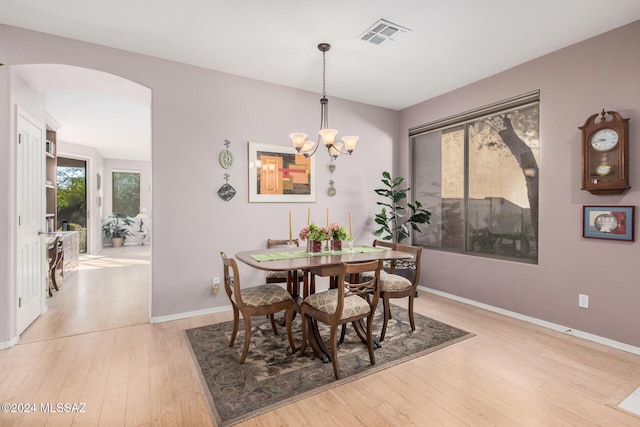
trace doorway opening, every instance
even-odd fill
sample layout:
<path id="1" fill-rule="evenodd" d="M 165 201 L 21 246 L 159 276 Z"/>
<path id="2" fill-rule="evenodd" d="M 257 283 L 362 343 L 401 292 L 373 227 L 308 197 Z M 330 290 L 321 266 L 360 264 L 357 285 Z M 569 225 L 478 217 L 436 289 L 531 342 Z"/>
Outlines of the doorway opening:
<path id="1" fill-rule="evenodd" d="M 43 101 L 33 109 L 41 108 L 41 116 L 56 120 L 56 161 L 55 174 L 46 185 L 49 195 L 52 191 L 56 206 L 45 216 L 57 217 L 55 231 L 62 228 L 63 220 L 71 231 L 76 226 L 87 233 L 83 237 L 81 263 L 65 272 L 63 286 L 49 298 L 43 297 L 43 313 L 20 335 L 20 343 L 24 343 L 93 332 L 149 322 L 151 311 L 151 275 L 150 246 L 132 244 L 125 248 L 103 247 L 103 218 L 112 214 L 111 191 L 111 170 L 116 169 L 138 169 L 142 171 L 141 184 L 140 213 L 144 213 L 144 230 L 152 225 L 151 198 L 151 90 L 132 81 L 100 71 L 60 64 L 26 64 L 11 66 L 20 85 L 19 95 Z M 33 287 L 43 293 L 44 286 L 38 282 Z M 41 226 L 46 213 L 37 216 Z M 35 177 L 34 181 L 42 183 L 46 180 Z M 66 204 L 65 197 L 74 203 Z M 145 235 L 150 243 L 149 232 Z M 45 264 L 39 260 L 35 265 Z"/>
<path id="2" fill-rule="evenodd" d="M 87 162 L 83 160 L 74 159 L 62 157 L 58 157 L 57 162 L 56 175 L 57 193 L 56 197 L 57 203 L 57 215 L 59 227 L 62 231 L 79 231 L 79 253 L 87 253 L 87 227 L 88 223 L 87 218 Z"/>

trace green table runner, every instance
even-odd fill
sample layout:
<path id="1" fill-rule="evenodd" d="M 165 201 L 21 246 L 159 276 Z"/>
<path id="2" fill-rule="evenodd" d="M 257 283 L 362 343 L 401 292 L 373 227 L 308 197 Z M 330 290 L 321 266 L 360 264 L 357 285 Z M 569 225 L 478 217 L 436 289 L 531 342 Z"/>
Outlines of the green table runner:
<path id="1" fill-rule="evenodd" d="M 258 262 L 268 261 L 285 260 L 295 258 L 303 258 L 316 256 L 340 255 L 354 253 L 360 253 L 379 252 L 385 250 L 373 247 L 366 247 L 354 247 L 352 253 L 348 250 L 343 250 L 338 252 L 326 251 L 314 254 L 302 251 L 293 252 L 290 256 L 287 252 L 274 252 L 259 254 L 249 255 Z"/>

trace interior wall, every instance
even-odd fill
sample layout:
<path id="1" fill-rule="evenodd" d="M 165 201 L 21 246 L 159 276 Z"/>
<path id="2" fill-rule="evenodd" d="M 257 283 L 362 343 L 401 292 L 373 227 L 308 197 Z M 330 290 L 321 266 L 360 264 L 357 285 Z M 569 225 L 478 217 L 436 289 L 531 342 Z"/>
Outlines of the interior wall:
<path id="1" fill-rule="evenodd" d="M 14 132 L 14 128 L 11 124 L 11 101 L 8 95 L 11 91 L 10 67 L 6 66 L 0 66 L 0 94 L 8 94 L 0 97 L 0 165 L 0 184 L 0 200 L 7 201 L 14 199 L 13 185 L 15 175 L 10 168 L 9 160 L 14 155 L 15 151 L 12 144 Z M 0 255 L 0 278 L 5 283 L 14 283 L 13 267 L 14 262 L 12 254 L 15 241 L 13 210 L 15 206 L 13 203 L 0 203 Z M 15 298 L 15 286 L 0 286 L 0 313 L 6 313 L 0 317 L 0 343 L 13 339 L 15 334 L 15 306 L 13 302 Z M 0 345 L 0 349 L 4 346 Z"/>
<path id="2" fill-rule="evenodd" d="M 1 262 L 7 264 L 0 269 L 1 280 L 0 287 L 0 298 L 6 306 L 6 310 L 2 311 L 4 318 L 0 318 L 0 331 L 7 331 L 4 341 L 0 336 L 0 349 L 3 342 L 8 342 L 15 339 L 17 294 L 15 281 L 16 225 L 17 217 L 15 200 L 16 194 L 16 167 L 15 163 L 16 155 L 16 106 L 18 105 L 45 125 L 44 95 L 34 90 L 18 75 L 6 65 L 0 68 L 0 74 L 8 90 L 3 92 L 4 98 L 0 103 L 5 109 L 2 122 L 8 127 L 0 127 L 3 131 L 3 136 L 0 160 L 3 177 L 0 193 L 0 200 L 13 201 L 6 203 L 2 203 L 3 207 L 0 211 L 0 237 L 4 246 L 0 246 Z"/>
<path id="3" fill-rule="evenodd" d="M 581 238 L 582 205 L 640 205 L 640 58 L 637 53 L 640 36 L 640 21 L 547 55 L 491 77 L 401 111 L 401 141 L 398 158 L 402 161 L 401 170 L 409 174 L 409 128 L 538 89 L 541 93 L 540 114 L 541 155 L 539 201 L 539 265 L 534 265 L 428 250 L 423 258 L 422 285 L 444 292 L 635 346 L 640 346 L 639 311 L 640 285 L 639 243 L 587 239 Z M 630 120 L 630 181 L 632 188 L 622 195 L 597 196 L 581 190 L 581 133 L 579 129 L 590 115 L 598 113 L 603 109 L 617 111 Z M 578 294 L 590 295 L 590 308 L 578 308 Z M 637 208 L 635 222 L 639 225 Z"/>
<path id="4" fill-rule="evenodd" d="M 0 25 L 0 51 L 2 62 L 9 65 L 47 63 L 74 65 L 115 74 L 152 89 L 153 236 L 152 255 L 152 317 L 159 318 L 227 306 L 228 302 L 224 293 L 212 294 L 211 277 L 222 276 L 220 251 L 232 255 L 241 250 L 266 247 L 268 237 L 288 236 L 288 212 L 292 209 L 296 231 L 306 225 L 307 209 L 311 208 L 313 222 L 325 222 L 326 207 L 330 208 L 331 220 L 346 222 L 352 210 L 356 243 L 372 243 L 377 196 L 372 189 L 378 187 L 381 172 L 392 168 L 394 143 L 398 133 L 399 112 L 333 98 L 330 99 L 331 125 L 345 134 L 358 134 L 361 139 L 355 154 L 336 160 L 337 170 L 332 173 L 328 170 L 329 156 L 321 151 L 317 154 L 316 173 L 317 194 L 315 203 L 248 203 L 248 141 L 290 145 L 288 134 L 294 131 L 317 132 L 320 93 L 312 93 L 123 51 L 7 26 Z M 217 161 L 225 140 L 230 140 L 235 162 L 231 169 L 225 171 Z M 224 173 L 230 173 L 229 183 L 237 190 L 236 196 L 227 203 L 216 192 L 225 182 Z M 265 273 L 241 266 L 243 281 L 247 286 L 262 281 Z M 0 272 L 0 295 L 6 294 L 11 286 L 12 264 L 8 263 L 8 269 Z M 1 342 L 13 338 L 6 316 L 0 317 Z M 0 170 L 13 167 L 12 157 L 0 157 Z M 0 217 L 8 231 L 15 227 L 15 218 Z M 326 191 L 332 178 L 338 194 L 330 198 Z M 0 261 L 11 254 L 8 247 L 0 246 Z M 6 93 L 1 92 L 0 103 L 8 104 Z M 2 181 L 0 192 L 8 191 Z"/>

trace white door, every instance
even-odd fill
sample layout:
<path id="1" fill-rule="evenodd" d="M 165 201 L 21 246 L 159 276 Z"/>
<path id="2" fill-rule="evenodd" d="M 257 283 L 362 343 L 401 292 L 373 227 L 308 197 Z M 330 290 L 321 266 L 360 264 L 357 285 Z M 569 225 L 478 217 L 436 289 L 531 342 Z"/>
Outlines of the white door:
<path id="1" fill-rule="evenodd" d="M 18 106 L 16 113 L 17 121 L 16 132 L 17 136 L 16 195 L 17 217 L 18 222 L 16 242 L 17 328 L 17 334 L 22 333 L 43 311 L 44 303 L 45 271 L 44 267 L 45 261 L 45 236 L 42 232 L 45 224 L 44 163 L 44 126 Z"/>

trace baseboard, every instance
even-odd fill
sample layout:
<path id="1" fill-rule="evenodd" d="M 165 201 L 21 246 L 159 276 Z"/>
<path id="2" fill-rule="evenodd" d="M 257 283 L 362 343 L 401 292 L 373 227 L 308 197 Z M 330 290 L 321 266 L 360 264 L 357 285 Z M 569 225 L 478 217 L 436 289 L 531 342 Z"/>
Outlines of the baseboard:
<path id="1" fill-rule="evenodd" d="M 151 324 L 160 323 L 194 317 L 203 315 L 219 313 L 229 311 L 231 310 L 231 305 L 224 306 L 188 312 L 184 312 L 165 316 L 151 317 L 150 322 Z"/>
<path id="2" fill-rule="evenodd" d="M 8 341 L 6 341 L 0 342 L 0 350 L 4 350 L 9 348 L 15 346 L 19 339 L 19 336 L 17 336 L 12 339 Z"/>
<path id="3" fill-rule="evenodd" d="M 620 342 L 561 325 L 546 321 L 482 303 L 476 301 L 426 287 L 420 286 L 419 289 L 426 292 L 470 305 L 530 323 L 583 339 L 594 342 L 613 348 L 637 355 L 640 355 L 640 347 L 633 346 Z"/>

